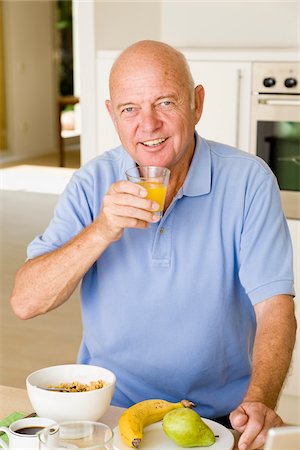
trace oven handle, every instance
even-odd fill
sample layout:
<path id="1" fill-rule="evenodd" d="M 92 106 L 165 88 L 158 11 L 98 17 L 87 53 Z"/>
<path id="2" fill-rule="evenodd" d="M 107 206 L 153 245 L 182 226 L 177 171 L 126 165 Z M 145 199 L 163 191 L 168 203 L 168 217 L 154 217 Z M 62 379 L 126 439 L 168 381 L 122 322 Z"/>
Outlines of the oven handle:
<path id="1" fill-rule="evenodd" d="M 275 106 L 300 106 L 300 100 L 296 99 L 295 100 L 289 99 L 260 99 L 257 101 L 261 104 Z"/>
<path id="2" fill-rule="evenodd" d="M 281 161 L 285 161 L 294 163 L 299 166 L 300 166 L 300 156 L 291 156 L 289 157 L 278 157 L 278 160 Z"/>
<path id="3" fill-rule="evenodd" d="M 240 124 L 241 104 L 241 90 L 242 74 L 242 70 L 238 68 L 237 73 L 237 86 L 236 84 L 237 92 L 237 100 L 236 119 L 236 126 L 235 143 L 235 147 L 239 148 L 240 134 Z"/>

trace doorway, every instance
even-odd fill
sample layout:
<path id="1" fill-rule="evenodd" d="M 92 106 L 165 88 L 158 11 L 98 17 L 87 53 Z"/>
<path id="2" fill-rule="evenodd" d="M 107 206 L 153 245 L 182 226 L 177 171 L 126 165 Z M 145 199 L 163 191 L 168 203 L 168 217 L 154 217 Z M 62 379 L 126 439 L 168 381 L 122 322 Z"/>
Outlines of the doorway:
<path id="1" fill-rule="evenodd" d="M 1 133 L 6 135 L 6 144 L 0 153 L 0 167 L 24 164 L 28 164 L 48 166 L 60 166 L 60 123 L 62 131 L 62 139 L 65 159 L 63 167 L 80 168 L 80 125 L 79 114 L 76 110 L 78 105 L 66 104 L 61 109 L 64 117 L 62 121 L 58 120 L 59 99 L 66 97 L 74 97 L 73 69 L 74 63 L 74 54 L 72 38 L 73 28 L 72 0 L 58 1 L 34 2 L 30 1 L 16 2 L 1 2 L 2 22 L 1 26 L 4 67 L 3 78 L 5 82 L 5 125 L 1 125 Z"/>
<path id="2" fill-rule="evenodd" d="M 59 117 L 59 132 L 60 136 L 59 145 L 59 165 L 62 167 L 66 166 L 68 158 L 67 152 L 73 152 L 73 155 L 76 159 L 76 153 L 80 148 L 80 133 L 79 98 L 75 91 L 75 83 L 74 56 L 75 48 L 73 40 L 73 0 L 56 0 L 55 5 L 55 45 L 57 57 L 58 99 Z"/>

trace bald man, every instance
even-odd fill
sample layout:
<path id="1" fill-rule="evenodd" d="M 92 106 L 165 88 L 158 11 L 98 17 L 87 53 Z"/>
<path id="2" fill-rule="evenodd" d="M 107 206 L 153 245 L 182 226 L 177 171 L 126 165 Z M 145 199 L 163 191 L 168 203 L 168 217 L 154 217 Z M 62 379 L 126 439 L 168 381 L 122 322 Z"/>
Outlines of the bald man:
<path id="1" fill-rule="evenodd" d="M 123 145 L 96 157 L 75 173 L 57 205 L 54 217 L 46 230 L 28 246 L 28 260 L 18 272 L 11 300 L 14 311 L 21 319 L 28 319 L 56 308 L 67 300 L 82 279 L 83 337 L 78 362 L 103 366 L 116 373 L 117 381 L 113 404 L 126 407 L 148 398 L 161 398 L 171 401 L 187 398 L 195 402 L 200 415 L 216 420 L 241 432 L 239 450 L 258 448 L 263 445 L 268 428 L 283 425 L 275 411 L 277 400 L 288 370 L 294 345 L 296 328 L 293 297 L 292 250 L 287 225 L 281 208 L 277 183 L 268 166 L 260 159 L 234 148 L 204 139 L 194 131 L 202 113 L 205 89 L 200 85 L 195 86 L 189 68 L 182 54 L 166 44 L 154 41 L 141 41 L 127 48 L 114 63 L 110 78 L 110 99 L 105 103 Z M 159 206 L 147 197 L 147 189 L 126 180 L 125 171 L 137 164 L 168 167 L 171 172 L 164 213 L 161 219 L 155 213 Z"/>

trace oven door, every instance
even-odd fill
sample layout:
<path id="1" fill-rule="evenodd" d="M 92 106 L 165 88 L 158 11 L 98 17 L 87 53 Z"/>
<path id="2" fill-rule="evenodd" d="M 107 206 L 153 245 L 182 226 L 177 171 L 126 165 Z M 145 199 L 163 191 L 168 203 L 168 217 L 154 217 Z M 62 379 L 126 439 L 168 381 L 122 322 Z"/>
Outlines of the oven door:
<path id="1" fill-rule="evenodd" d="M 269 165 L 277 178 L 281 193 L 283 206 L 285 213 L 288 218 L 293 218 L 300 219 L 300 100 L 299 95 L 265 95 L 261 94 L 254 97 L 253 102 L 253 113 L 252 148 L 255 149 L 256 154 L 266 161 Z"/>

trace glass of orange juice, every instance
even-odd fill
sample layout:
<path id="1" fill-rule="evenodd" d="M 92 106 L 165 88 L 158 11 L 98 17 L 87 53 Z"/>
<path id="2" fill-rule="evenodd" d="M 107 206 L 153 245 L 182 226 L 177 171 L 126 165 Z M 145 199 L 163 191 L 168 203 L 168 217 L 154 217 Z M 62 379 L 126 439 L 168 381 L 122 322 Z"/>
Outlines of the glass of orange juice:
<path id="1" fill-rule="evenodd" d="M 170 170 L 166 167 L 150 166 L 140 166 L 136 166 L 131 168 L 126 171 L 126 178 L 130 181 L 138 184 L 146 188 L 148 192 L 147 198 L 152 200 L 159 204 L 159 209 L 155 212 L 161 216 L 163 212 L 169 178 L 170 174 Z"/>

